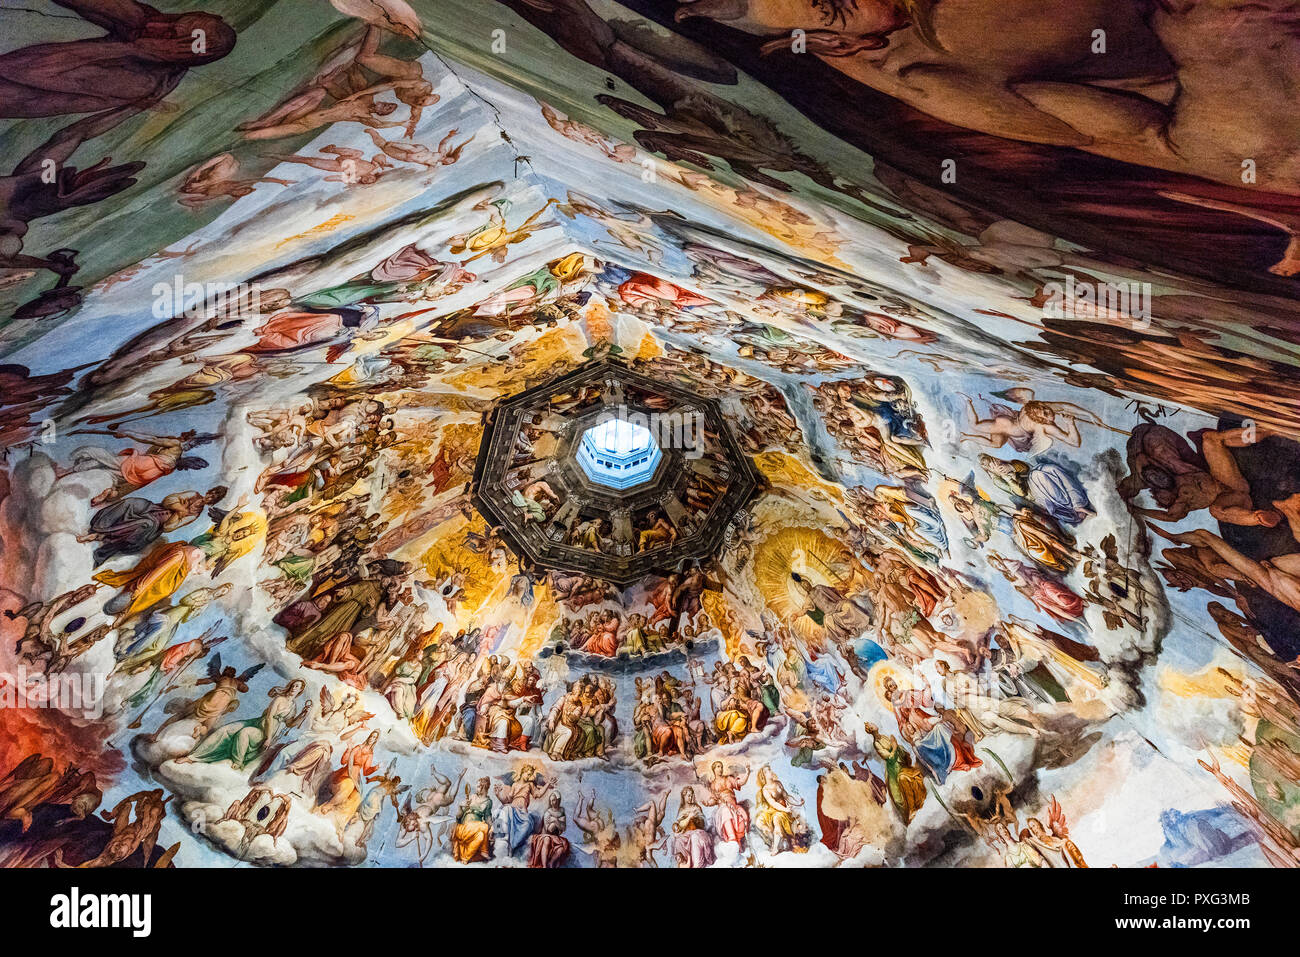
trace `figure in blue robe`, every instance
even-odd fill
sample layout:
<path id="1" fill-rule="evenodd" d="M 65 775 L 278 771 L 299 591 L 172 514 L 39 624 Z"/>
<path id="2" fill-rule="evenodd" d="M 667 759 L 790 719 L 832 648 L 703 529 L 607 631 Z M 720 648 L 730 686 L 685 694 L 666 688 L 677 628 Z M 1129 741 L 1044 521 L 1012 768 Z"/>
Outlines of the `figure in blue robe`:
<path id="1" fill-rule="evenodd" d="M 915 742 L 915 750 L 920 761 L 925 764 L 940 785 L 944 783 L 954 762 L 954 754 L 952 746 L 941 724 L 936 724 L 928 733 Z"/>
<path id="2" fill-rule="evenodd" d="M 1048 462 L 1034 466 L 1028 476 L 1027 483 L 1030 499 L 1064 525 L 1077 525 L 1091 514 L 1093 510 L 1086 492 L 1075 476 L 1058 465 Z"/>

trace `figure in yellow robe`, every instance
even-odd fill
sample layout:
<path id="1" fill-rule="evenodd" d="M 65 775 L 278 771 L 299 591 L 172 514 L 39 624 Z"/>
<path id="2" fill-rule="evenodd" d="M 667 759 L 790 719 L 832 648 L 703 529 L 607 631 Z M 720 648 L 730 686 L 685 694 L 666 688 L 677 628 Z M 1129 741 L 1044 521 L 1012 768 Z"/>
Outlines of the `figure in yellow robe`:
<path id="1" fill-rule="evenodd" d="M 873 736 L 875 750 L 885 762 L 887 790 L 891 801 L 905 824 L 909 824 L 924 802 L 927 794 L 923 771 L 913 764 L 911 756 L 897 741 L 893 736 L 880 734 L 874 725 L 867 724 L 866 731 Z"/>
<path id="2" fill-rule="evenodd" d="M 452 848 L 454 860 L 463 863 L 468 863 L 478 860 L 488 861 L 491 857 L 492 818 L 492 800 L 488 792 L 491 780 L 485 777 L 479 780 L 475 794 L 467 798 L 460 808 L 452 835 Z"/>
<path id="3" fill-rule="evenodd" d="M 744 711 L 740 710 L 736 707 L 730 706 L 719 712 L 715 721 L 717 730 L 722 737 L 724 741 L 735 741 L 745 736 L 749 728 L 748 718 Z M 729 699 L 728 705 L 734 705 L 734 700 Z"/>
<path id="4" fill-rule="evenodd" d="M 108 613 L 126 617 L 160 604 L 177 591 L 192 571 L 200 567 L 204 559 L 202 550 L 186 542 L 172 542 L 153 547 L 133 568 L 122 571 L 103 571 L 93 576 L 93 580 L 112 587 L 123 589 L 122 593 L 110 600 L 104 607 Z"/>

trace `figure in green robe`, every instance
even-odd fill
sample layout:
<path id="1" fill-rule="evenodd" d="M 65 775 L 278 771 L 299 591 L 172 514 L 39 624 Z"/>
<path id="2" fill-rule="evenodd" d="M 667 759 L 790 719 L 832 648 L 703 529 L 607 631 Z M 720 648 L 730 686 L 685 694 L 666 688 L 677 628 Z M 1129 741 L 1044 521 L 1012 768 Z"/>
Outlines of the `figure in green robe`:
<path id="1" fill-rule="evenodd" d="M 902 818 L 905 825 L 909 824 L 926 799 L 927 792 L 922 771 L 913 765 L 911 756 L 891 735 L 882 735 L 875 726 L 868 723 L 865 730 L 873 736 L 876 753 L 885 761 L 887 789 L 891 802 Z"/>

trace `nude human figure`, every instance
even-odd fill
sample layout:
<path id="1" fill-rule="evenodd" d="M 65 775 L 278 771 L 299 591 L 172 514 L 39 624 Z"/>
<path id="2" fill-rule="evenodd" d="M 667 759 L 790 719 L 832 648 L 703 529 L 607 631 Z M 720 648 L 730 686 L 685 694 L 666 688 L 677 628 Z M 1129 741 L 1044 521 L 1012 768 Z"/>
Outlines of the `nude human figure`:
<path id="1" fill-rule="evenodd" d="M 1222 561 L 1212 566 L 1222 571 L 1225 564 L 1231 571 L 1221 577 L 1230 580 L 1247 580 L 1292 609 L 1300 612 L 1300 552 L 1293 553 L 1262 560 L 1255 560 L 1238 551 L 1217 535 L 1205 529 L 1196 529 L 1181 533 L 1170 533 L 1149 522 L 1148 527 L 1164 538 L 1180 544 L 1190 545 L 1210 552 Z M 1274 504 L 1288 512 L 1288 521 L 1293 522 L 1299 520 L 1300 499 L 1295 495 L 1283 502 Z"/>
<path id="2" fill-rule="evenodd" d="M 540 479 L 524 487 L 522 494 L 526 498 L 538 501 L 545 500 L 557 506 L 563 503 L 545 479 Z"/>
<path id="3" fill-rule="evenodd" d="M 359 44 L 350 44 L 330 55 L 315 77 L 291 96 L 264 115 L 235 127 L 249 139 L 273 139 L 310 132 L 335 122 L 358 122 L 370 128 L 404 127 L 407 138 L 412 136 L 425 108 L 440 100 L 418 62 L 403 60 L 378 53 L 382 32 L 371 26 Z M 383 122 L 380 118 L 392 115 L 403 104 L 410 108 L 407 122 Z M 376 96 L 391 91 L 400 103 L 377 101 Z M 378 76 L 381 82 L 372 83 L 367 77 L 366 70 Z"/>
<path id="4" fill-rule="evenodd" d="M 286 123 L 295 123 L 322 107 L 326 100 L 341 101 L 352 95 L 367 92 L 368 82 L 357 61 L 358 44 L 354 41 L 345 44 L 327 55 L 315 75 L 275 106 L 255 119 L 238 124 L 234 129 L 246 133 L 271 129 Z M 388 104 L 384 109 L 389 114 L 396 109 L 396 105 Z M 265 136 L 248 138 L 273 138 Z"/>
<path id="5" fill-rule="evenodd" d="M 103 36 L 64 42 L 31 44 L 0 55 L 0 118 L 24 118 L 58 116 L 106 111 L 114 113 L 115 123 L 158 104 L 178 85 L 190 68 L 222 59 L 235 47 L 236 32 L 217 15 L 199 11 L 176 14 L 163 13 L 136 0 L 52 0 L 105 32 Z"/>
<path id="6" fill-rule="evenodd" d="M 1282 520 L 1281 512 L 1273 509 L 1255 509 L 1249 485 L 1229 450 L 1247 447 L 1272 433 L 1257 429 L 1236 428 L 1228 430 L 1204 432 L 1201 437 L 1202 455 L 1208 467 L 1208 472 L 1194 472 L 1174 477 L 1175 501 L 1166 509 L 1134 508 L 1134 514 L 1156 521 L 1178 521 L 1195 511 L 1205 507 L 1217 521 L 1235 525 L 1274 527 Z"/>
<path id="7" fill-rule="evenodd" d="M 432 816 L 452 805 L 467 770 L 462 767 L 460 775 L 454 782 L 448 777 L 439 773 L 431 767 L 428 773 L 435 786 L 422 789 L 415 795 L 416 803 L 427 815 Z"/>
<path id="8" fill-rule="evenodd" d="M 142 161 L 112 166 L 107 156 L 83 171 L 68 165 L 80 144 L 103 134 L 134 115 L 158 105 L 180 83 L 190 68 L 219 60 L 233 49 L 237 35 L 219 16 L 199 11 L 170 15 L 133 0 L 53 0 L 106 32 L 103 36 L 71 41 L 31 44 L 0 55 L 0 118 L 29 118 L 88 114 L 59 130 L 19 162 L 9 176 L 0 176 L 0 270 L 43 269 L 58 275 L 58 285 L 24 308 L 31 318 L 46 318 L 80 304 L 80 292 L 67 281 L 77 270 L 74 250 L 60 249 L 40 258 L 21 253 L 29 222 L 73 207 L 94 204 L 135 184 L 134 175 L 146 166 Z M 52 162 L 55 175 L 52 183 L 47 174 Z"/>
<path id="9" fill-rule="evenodd" d="M 222 668 L 219 654 L 208 661 L 208 676 L 195 682 L 195 687 L 210 683 L 214 687 L 199 697 L 186 701 L 181 700 L 169 702 L 166 709 L 170 716 L 151 734 L 145 738 L 155 742 L 171 724 L 184 720 L 195 720 L 196 724 L 190 735 L 197 741 L 207 734 L 215 721 L 238 708 L 238 695 L 248 691 L 247 681 L 264 666 L 260 664 L 237 674 L 233 667 Z"/>
<path id="10" fill-rule="evenodd" d="M 113 866 L 128 858 L 138 849 L 142 852 L 144 865 L 148 866 L 165 813 L 165 806 L 173 796 L 164 797 L 162 788 L 149 791 L 141 791 L 123 798 L 111 812 L 101 812 L 102 817 L 113 824 L 112 832 L 99 855 L 76 865 L 64 864 L 62 847 L 54 852 L 53 859 L 57 867 L 97 868 Z"/>
<path id="11" fill-rule="evenodd" d="M 608 868 L 617 866 L 619 850 L 622 842 L 614 823 L 612 809 L 602 813 L 596 806 L 594 788 L 589 798 L 580 793 L 574 816 L 574 822 L 587 838 L 584 849 L 595 858 L 597 867 Z"/>
<path id="12" fill-rule="evenodd" d="M 312 93 L 265 119 L 242 125 L 237 128 L 250 140 L 273 139 L 310 133 L 322 127 L 341 122 L 357 122 L 367 127 L 384 128 L 404 126 L 399 122 L 384 122 L 380 117 L 388 116 L 397 110 L 397 104 L 376 101 L 375 97 L 382 89 L 375 87 L 354 93 L 326 106 L 311 106 L 317 95 Z M 279 122 L 265 125 L 278 118 Z"/>
<path id="13" fill-rule="evenodd" d="M 631 831 L 631 840 L 639 863 L 657 869 L 654 852 L 663 848 L 666 835 L 661 825 L 665 815 L 669 791 L 665 790 L 658 799 L 652 798 L 638 809 Z"/>
<path id="14" fill-rule="evenodd" d="M 1033 390 L 1019 388 L 1006 391 L 1007 398 L 1022 403 L 1020 410 L 1012 410 L 1005 406 L 994 406 L 989 418 L 981 419 L 972 399 L 965 395 L 971 420 L 970 431 L 961 433 L 961 441 L 974 440 L 995 450 L 1009 444 L 1018 451 L 1036 455 L 1050 448 L 1054 440 L 1077 449 L 1082 443 L 1077 421 L 1105 427 L 1100 419 L 1086 409 L 1069 402 L 1046 402 L 1033 399 Z M 1058 424 L 1058 419 L 1064 420 L 1064 425 Z"/>
<path id="15" fill-rule="evenodd" d="M 435 786 L 422 789 L 415 794 L 414 802 L 409 796 L 399 814 L 399 834 L 395 845 L 400 848 L 415 842 L 417 856 L 422 866 L 436 842 L 433 830 L 434 823 L 448 820 L 449 816 L 441 813 L 453 805 L 466 772 L 463 767 L 457 780 L 453 783 L 451 779 L 430 768 L 428 773 Z"/>
<path id="16" fill-rule="evenodd" d="M 453 147 L 450 142 L 458 133 L 457 129 L 450 130 L 434 150 L 419 144 L 406 141 L 386 140 L 374 129 L 366 129 L 368 134 L 378 149 L 394 160 L 423 166 L 432 170 L 459 162 L 463 149 L 475 138 L 472 136 Z"/>
<path id="17" fill-rule="evenodd" d="M 1300 543 L 1300 492 L 1296 492 L 1283 499 L 1274 500 L 1272 506 L 1286 521 L 1293 537 Z"/>
<path id="18" fill-rule="evenodd" d="M 848 76 L 944 122 L 1012 140 L 1075 148 L 1121 161 L 1200 177 L 1240 189 L 1243 157 L 1256 158 L 1262 188 L 1294 195 L 1300 188 L 1300 165 L 1293 147 L 1294 128 L 1272 122 L 1275 116 L 1288 115 L 1299 59 L 1276 56 L 1277 22 L 1290 15 L 1287 0 L 1205 2 L 1179 0 L 942 0 L 938 3 L 890 0 L 684 0 L 676 18 L 707 17 L 760 37 L 780 37 L 767 48 L 789 47 L 792 29 L 805 29 L 808 51 Z M 1103 31 L 1105 55 L 1095 52 L 1096 31 Z M 1244 96 L 1255 106 L 1247 116 L 1236 106 Z M 1221 64 L 1234 63 L 1233 79 L 1225 83 Z M 1007 29 L 1014 22 L 1032 25 L 1028 30 Z"/>
<path id="19" fill-rule="evenodd" d="M 382 34 L 379 27 L 373 26 L 367 31 L 356 57 L 356 63 L 385 79 L 398 100 L 409 107 L 409 114 L 404 133 L 407 139 L 413 138 L 424 108 L 436 104 L 440 98 L 433 90 L 432 84 L 424 78 L 422 68 L 418 61 L 409 61 L 385 55 L 379 52 L 379 45 Z"/>
<path id="20" fill-rule="evenodd" d="M 370 24 L 372 30 L 382 29 L 413 40 L 418 40 L 423 26 L 421 19 L 414 9 L 404 0 L 330 0 L 332 6 L 340 12 Z"/>
<path id="21" fill-rule="evenodd" d="M 359 149 L 334 145 L 327 145 L 319 149 L 321 153 L 332 154 L 329 158 L 278 154 L 274 157 L 282 162 L 298 163 L 335 174 L 326 176 L 324 180 L 339 182 L 349 185 L 371 185 L 386 173 L 392 170 L 393 166 L 384 155 L 379 154 L 367 161 Z"/>
<path id="22" fill-rule="evenodd" d="M 192 170 L 179 188 L 179 203 L 190 208 L 197 208 L 208 202 L 225 197 L 235 199 L 250 195 L 258 183 L 273 183 L 285 186 L 295 185 L 293 181 L 272 177 L 239 178 L 240 164 L 234 156 L 227 152 L 213 157 Z"/>
<path id="23" fill-rule="evenodd" d="M 553 108 L 549 104 L 541 103 L 541 109 L 544 117 L 552 129 L 571 140 L 597 147 L 609 158 L 619 162 L 628 162 L 635 158 L 636 150 L 632 145 L 611 140 L 592 127 L 574 120 Z"/>

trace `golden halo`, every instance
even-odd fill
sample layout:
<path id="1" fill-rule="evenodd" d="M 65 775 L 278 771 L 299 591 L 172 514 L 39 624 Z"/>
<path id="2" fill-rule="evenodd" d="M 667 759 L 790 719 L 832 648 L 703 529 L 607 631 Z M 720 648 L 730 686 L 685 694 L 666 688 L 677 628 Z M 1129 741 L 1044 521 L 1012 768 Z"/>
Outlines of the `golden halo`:
<path id="1" fill-rule="evenodd" d="M 807 527 L 789 527 L 776 532 L 757 545 L 754 556 L 755 583 L 768 607 L 801 638 L 820 647 L 825 629 L 803 613 L 808 605 L 807 593 L 790 574 L 797 571 L 812 584 L 827 585 L 843 591 L 854 575 L 854 559 L 848 549 L 841 543 L 820 530 Z"/>
<path id="2" fill-rule="evenodd" d="M 868 680 L 878 700 L 893 712 L 893 705 L 884 689 L 884 683 L 887 678 L 892 678 L 900 690 L 912 690 L 915 686 L 911 672 L 901 665 L 891 660 L 884 660 L 876 663 L 872 666 L 868 674 Z"/>

